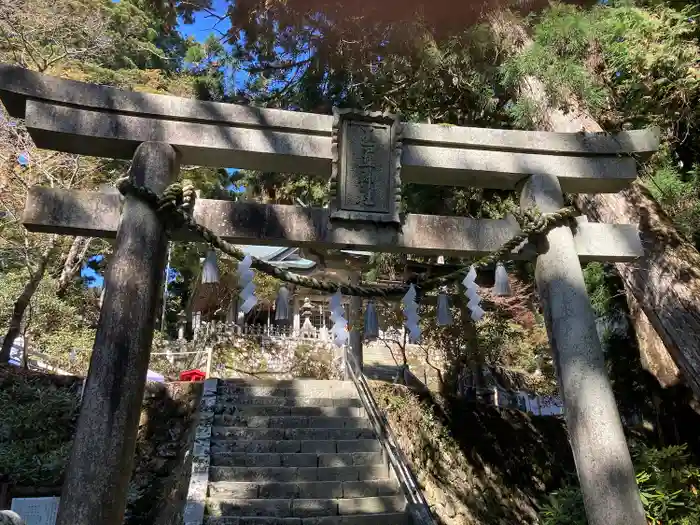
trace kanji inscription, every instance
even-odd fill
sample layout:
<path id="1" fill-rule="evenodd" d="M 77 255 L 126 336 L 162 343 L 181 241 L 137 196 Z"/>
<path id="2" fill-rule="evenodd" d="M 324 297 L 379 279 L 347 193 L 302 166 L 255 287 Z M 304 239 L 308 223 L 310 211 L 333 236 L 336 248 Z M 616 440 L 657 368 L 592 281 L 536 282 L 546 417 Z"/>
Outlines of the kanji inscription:
<path id="1" fill-rule="evenodd" d="M 338 111 L 334 125 L 334 161 L 331 187 L 333 200 L 332 218 L 337 219 L 379 222 L 398 222 L 398 215 L 396 211 L 400 185 L 400 124 L 394 116 Z"/>
<path id="2" fill-rule="evenodd" d="M 341 205 L 343 209 L 383 213 L 389 213 L 389 204 L 390 192 L 393 186 L 391 179 L 391 152 L 390 148 L 391 134 L 391 128 L 387 125 L 349 121 L 346 125 L 345 171 L 343 179 L 343 187 L 341 193 Z"/>

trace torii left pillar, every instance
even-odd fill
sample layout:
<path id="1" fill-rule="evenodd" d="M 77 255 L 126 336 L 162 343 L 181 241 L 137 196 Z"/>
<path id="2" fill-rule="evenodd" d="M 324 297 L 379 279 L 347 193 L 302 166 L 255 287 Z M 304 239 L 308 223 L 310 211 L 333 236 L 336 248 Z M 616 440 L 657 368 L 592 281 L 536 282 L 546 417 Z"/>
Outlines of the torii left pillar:
<path id="1" fill-rule="evenodd" d="M 164 226 L 150 207 L 135 197 L 127 196 L 117 234 L 114 254 L 105 281 L 105 298 L 101 313 L 85 388 L 81 411 L 63 486 L 56 525 L 123 525 L 128 487 L 132 471 L 136 439 L 154 329 L 166 261 L 167 240 Z M 135 184 L 146 186 L 159 194 L 176 178 L 179 170 L 178 154 L 166 143 L 146 142 L 139 145 L 134 156 L 130 174 Z"/>

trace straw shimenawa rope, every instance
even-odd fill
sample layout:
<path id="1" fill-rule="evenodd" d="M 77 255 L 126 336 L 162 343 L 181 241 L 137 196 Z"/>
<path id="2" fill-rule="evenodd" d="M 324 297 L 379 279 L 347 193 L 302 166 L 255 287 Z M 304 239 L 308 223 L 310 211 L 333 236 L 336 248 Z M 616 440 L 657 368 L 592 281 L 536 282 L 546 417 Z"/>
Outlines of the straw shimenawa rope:
<path id="1" fill-rule="evenodd" d="M 205 242 L 239 261 L 246 256 L 240 249 L 220 237 L 207 228 L 197 223 L 192 216 L 196 196 L 194 187 L 188 179 L 168 185 L 161 197 L 144 186 L 135 186 L 128 176 L 117 180 L 117 187 L 122 194 L 134 196 L 147 203 L 158 215 L 160 219 L 169 231 L 183 227 L 196 234 Z M 339 291 L 344 295 L 365 297 L 394 298 L 405 295 L 410 285 L 382 286 L 365 282 L 355 285 L 318 279 L 289 272 L 255 257 L 251 257 L 253 268 L 285 282 L 327 293 L 334 293 Z M 543 235 L 558 226 L 563 225 L 579 214 L 574 208 L 566 207 L 552 213 L 543 214 L 535 209 L 525 211 L 516 215 L 522 231 L 495 251 L 473 262 L 475 268 L 482 268 L 507 259 L 511 252 L 532 237 Z M 470 266 L 466 266 L 446 275 L 420 282 L 417 286 L 424 292 L 464 278 L 469 270 Z"/>

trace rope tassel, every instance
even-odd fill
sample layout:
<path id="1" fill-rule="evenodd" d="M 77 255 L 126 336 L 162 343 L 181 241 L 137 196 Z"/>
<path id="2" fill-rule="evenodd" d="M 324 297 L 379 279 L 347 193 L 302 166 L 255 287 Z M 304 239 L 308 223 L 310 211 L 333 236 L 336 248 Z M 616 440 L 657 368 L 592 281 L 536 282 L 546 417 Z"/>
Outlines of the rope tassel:
<path id="1" fill-rule="evenodd" d="M 369 301 L 366 308 L 364 318 L 364 338 L 367 340 L 373 340 L 378 338 L 379 334 L 378 316 L 376 310 L 375 306 L 374 301 Z"/>
<path id="2" fill-rule="evenodd" d="M 503 263 L 498 261 L 495 272 L 495 281 L 493 291 L 494 295 L 499 296 L 510 296 L 512 293 L 509 281 L 507 272 Z"/>
<path id="3" fill-rule="evenodd" d="M 275 320 L 278 321 L 289 320 L 289 290 L 285 286 L 281 286 L 278 292 L 275 303 Z"/>

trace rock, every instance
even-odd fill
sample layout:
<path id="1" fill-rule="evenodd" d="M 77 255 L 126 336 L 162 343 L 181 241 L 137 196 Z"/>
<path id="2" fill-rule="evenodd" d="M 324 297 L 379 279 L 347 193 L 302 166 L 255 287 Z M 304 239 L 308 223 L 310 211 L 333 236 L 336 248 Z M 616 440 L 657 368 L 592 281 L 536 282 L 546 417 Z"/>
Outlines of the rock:
<path id="1" fill-rule="evenodd" d="M 174 442 L 166 442 L 166 443 L 159 445 L 156 450 L 156 454 L 160 457 L 169 457 L 167 458 L 177 457 L 179 450 L 179 444 Z"/>
<path id="2" fill-rule="evenodd" d="M 8 510 L 0 510 L 0 525 L 26 525 L 26 522 L 16 513 L 12 511 Z"/>

